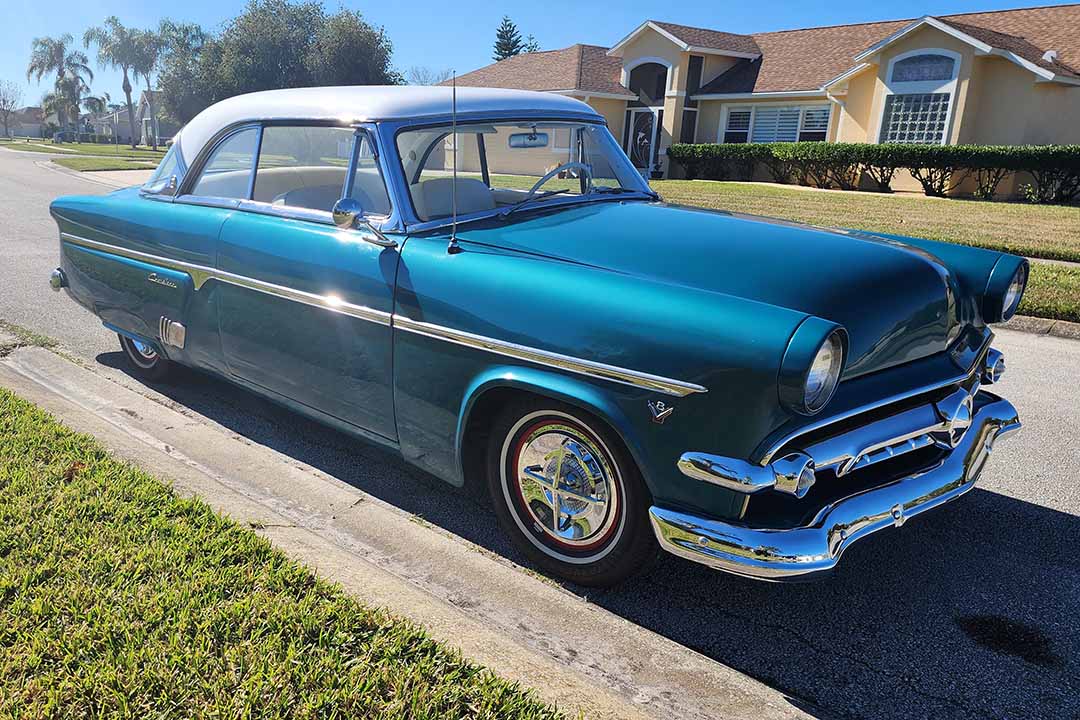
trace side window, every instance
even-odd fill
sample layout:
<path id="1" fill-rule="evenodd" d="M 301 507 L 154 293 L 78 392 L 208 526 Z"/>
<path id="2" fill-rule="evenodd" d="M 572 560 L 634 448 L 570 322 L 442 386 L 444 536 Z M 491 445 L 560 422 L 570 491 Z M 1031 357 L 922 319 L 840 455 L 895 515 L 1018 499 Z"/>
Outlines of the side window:
<path id="1" fill-rule="evenodd" d="M 195 196 L 246 199 L 248 195 L 258 130 L 254 128 L 247 128 L 230 136 L 214 150 L 192 191 Z"/>
<path id="2" fill-rule="evenodd" d="M 311 209 L 329 212 L 342 194 L 353 145 L 354 131 L 350 128 L 332 127 L 270 126 L 264 128 L 256 173 L 253 200 L 276 205 Z"/>
<path id="3" fill-rule="evenodd" d="M 362 134 L 357 136 L 358 142 L 356 168 L 352 182 L 350 197 L 358 201 L 366 214 L 379 215 L 390 215 L 391 208 L 387 190 L 376 158 L 367 135 Z"/>

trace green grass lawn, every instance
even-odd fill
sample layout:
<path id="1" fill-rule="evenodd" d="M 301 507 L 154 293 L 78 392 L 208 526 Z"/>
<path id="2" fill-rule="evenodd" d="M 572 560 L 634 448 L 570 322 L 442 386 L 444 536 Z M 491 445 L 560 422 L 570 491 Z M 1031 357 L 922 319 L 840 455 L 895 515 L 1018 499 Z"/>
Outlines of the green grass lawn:
<path id="1" fill-rule="evenodd" d="M 652 186 L 669 202 L 776 217 L 819 225 L 900 234 L 1000 250 L 1027 256 L 1080 262 L 1080 206 L 1036 205 L 1021 203 L 929 198 L 919 195 L 885 195 L 863 192 L 829 192 L 794 188 L 764 183 L 668 180 L 651 182 Z"/>
<path id="2" fill-rule="evenodd" d="M 1028 287 L 1018 310 L 1018 314 L 1080 322 L 1080 268 L 1042 263 L 1032 263 Z"/>
<path id="3" fill-rule="evenodd" d="M 559 713 L 524 690 L 465 660 L 427 637 L 421 629 L 364 606 L 274 549 L 251 531 L 215 514 L 201 501 L 180 499 L 161 482 L 107 454 L 92 438 L 69 431 L 40 410 L 0 388 L 0 716 L 23 718 L 309 717 L 314 718 L 556 718 Z"/>
<path id="4" fill-rule="evenodd" d="M 1080 261 L 1080 207 L 930 198 L 919 196 L 884 196 L 872 193 L 812 191 L 762 183 L 665 180 L 650 183 L 668 202 L 754 214 L 820 225 L 908 235 L 1009 252 L 1030 257 Z M 1021 314 L 1080 322 L 1080 268 L 1034 263 L 1028 288 L 1019 310 Z"/>
<path id="5" fill-rule="evenodd" d="M 79 155 L 108 156 L 149 159 L 157 161 L 163 157 L 166 148 L 162 147 L 157 151 L 145 146 L 140 146 L 134 150 L 128 145 L 115 145 L 100 143 L 68 143 L 54 144 L 49 140 L 38 140 L 28 142 L 21 140 L 14 141 L 0 140 L 0 147 L 7 147 L 14 150 L 33 152 Z"/>
<path id="6" fill-rule="evenodd" d="M 54 158 L 51 162 L 66 168 L 82 172 L 87 172 L 121 170 L 144 170 L 156 168 L 157 162 L 153 160 L 145 160 L 120 158 L 82 157 L 73 157 L 69 158 Z"/>

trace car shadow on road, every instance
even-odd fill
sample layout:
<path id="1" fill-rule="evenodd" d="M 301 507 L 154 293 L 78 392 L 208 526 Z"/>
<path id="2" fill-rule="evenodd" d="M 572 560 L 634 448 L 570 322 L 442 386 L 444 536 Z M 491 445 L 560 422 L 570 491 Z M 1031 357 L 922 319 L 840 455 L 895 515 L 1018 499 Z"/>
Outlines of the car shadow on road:
<path id="1" fill-rule="evenodd" d="M 1080 609 L 1080 517 L 977 488 L 961 500 L 907 523 L 900 531 L 884 531 L 851 547 L 832 578 L 805 584 L 766 584 L 725 575 L 665 554 L 650 572 L 614 589 L 602 591 L 566 586 L 591 602 L 754 677 L 834 717 L 1080 717 Z M 153 384 L 153 389 L 242 436 L 299 460 L 461 537 L 523 565 L 529 565 L 502 534 L 483 502 L 411 467 L 397 456 L 317 424 L 217 378 L 184 370 L 176 384 Z M 125 368 L 120 352 L 97 357 L 106 367 Z"/>

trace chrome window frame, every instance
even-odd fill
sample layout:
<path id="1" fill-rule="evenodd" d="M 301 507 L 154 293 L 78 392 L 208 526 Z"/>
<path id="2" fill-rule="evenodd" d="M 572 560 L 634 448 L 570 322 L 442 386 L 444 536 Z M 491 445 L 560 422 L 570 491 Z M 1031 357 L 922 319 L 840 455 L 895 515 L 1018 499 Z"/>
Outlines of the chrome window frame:
<path id="1" fill-rule="evenodd" d="M 329 127 L 353 130 L 354 138 L 345 179 L 342 186 L 341 197 L 345 197 L 351 190 L 359 146 L 358 138 L 365 137 L 369 142 L 387 193 L 390 209 L 387 215 L 365 212 L 363 217 L 368 224 L 384 233 L 404 230 L 397 216 L 395 199 L 389 179 L 389 171 L 379 145 L 379 136 L 375 123 L 349 123 L 291 118 L 267 120 L 245 120 L 222 129 L 204 147 L 179 185 L 175 195 L 167 199 L 176 203 L 237 210 L 250 213 L 333 226 L 332 212 L 315 209 L 276 205 L 253 199 L 264 130 L 268 127 Z M 206 164 L 220 145 L 238 133 L 255 128 L 258 132 L 246 199 L 196 195 L 191 192 L 201 176 Z M 362 228 L 353 228 L 349 231 L 363 235 L 367 232 Z"/>
<path id="2" fill-rule="evenodd" d="M 397 136 L 403 132 L 439 127 L 452 123 L 453 118 L 450 114 L 414 119 L 377 122 L 383 155 L 387 165 L 394 165 L 394 171 L 390 177 L 393 203 L 398 212 L 398 217 L 410 233 L 451 227 L 452 217 L 422 220 L 416 213 L 407 184 L 404 166 L 397 147 Z M 461 113 L 457 116 L 458 124 L 525 122 L 578 122 L 607 127 L 606 121 L 600 116 L 589 113 L 554 113 L 549 111 L 527 112 L 483 112 Z M 655 201 L 656 197 L 643 178 L 646 189 L 636 194 L 617 194 L 604 196 L 557 198 L 544 202 L 544 209 L 580 205 L 593 202 L 637 200 Z M 458 224 L 494 217 L 498 215 L 501 208 L 457 215 Z M 613 145 L 623 153 L 617 141 L 612 137 Z"/>

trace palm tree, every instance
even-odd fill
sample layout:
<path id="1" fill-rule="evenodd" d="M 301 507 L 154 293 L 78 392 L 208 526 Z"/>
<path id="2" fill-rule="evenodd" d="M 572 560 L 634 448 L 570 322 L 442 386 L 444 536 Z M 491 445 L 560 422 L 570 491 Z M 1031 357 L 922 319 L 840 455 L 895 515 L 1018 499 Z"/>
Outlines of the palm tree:
<path id="1" fill-rule="evenodd" d="M 78 133 L 79 109 L 82 104 L 83 96 L 89 92 L 89 87 L 80 76 L 67 75 L 57 81 L 55 91 L 62 99 L 65 111 L 69 116 L 75 126 L 75 132 Z"/>
<path id="2" fill-rule="evenodd" d="M 44 76 L 52 73 L 56 74 L 54 86 L 58 95 L 70 97 L 70 91 L 75 88 L 71 84 L 61 90 L 61 84 L 68 78 L 77 78 L 76 85 L 86 89 L 94 74 L 88 66 L 88 59 L 84 52 L 70 49 L 74 39 L 69 33 L 56 38 L 44 37 L 33 39 L 31 59 L 27 69 L 27 80 L 35 79 L 39 84 Z M 66 115 L 68 108 L 62 102 L 57 111 L 58 122 L 63 127 L 66 123 Z"/>
<path id="3" fill-rule="evenodd" d="M 165 45 L 165 41 L 162 35 L 151 30 L 146 30 L 137 33 L 136 40 L 137 51 L 133 68 L 135 75 L 143 77 L 146 85 L 146 95 L 150 117 L 150 132 L 153 149 L 157 150 L 158 121 L 155 109 L 151 77 L 157 66 Z"/>
<path id="4" fill-rule="evenodd" d="M 116 16 L 110 16 L 105 21 L 104 26 L 90 28 L 83 35 L 84 45 L 88 48 L 93 44 L 97 46 L 97 60 L 100 66 L 121 69 L 123 78 L 122 87 L 125 94 L 131 137 L 131 147 L 136 148 L 135 123 L 135 114 L 131 95 L 132 89 L 129 74 L 139 60 L 140 50 L 137 32 L 123 26 Z"/>
<path id="5" fill-rule="evenodd" d="M 82 105 L 85 110 L 92 115 L 100 115 L 105 113 L 108 109 L 110 105 L 110 97 L 107 92 L 99 96 L 88 96 L 82 99 Z"/>

